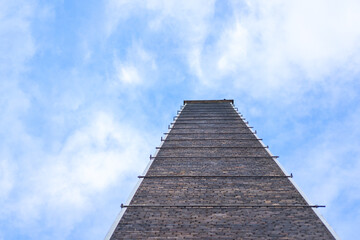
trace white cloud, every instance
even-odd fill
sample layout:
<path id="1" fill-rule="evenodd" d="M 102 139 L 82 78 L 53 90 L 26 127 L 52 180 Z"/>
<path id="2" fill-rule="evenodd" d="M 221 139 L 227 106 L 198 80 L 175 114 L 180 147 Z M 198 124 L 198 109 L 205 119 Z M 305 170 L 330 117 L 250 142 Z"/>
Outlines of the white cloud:
<path id="1" fill-rule="evenodd" d="M 322 0 L 315 3 L 309 0 L 301 1 L 234 1 L 230 3 L 232 9 L 225 13 L 218 13 L 216 7 L 221 4 L 214 1 L 199 1 L 183 2 L 158 0 L 148 1 L 124 1 L 109 0 L 106 5 L 107 17 L 106 24 L 110 26 L 109 35 L 115 34 L 120 22 L 141 14 L 146 17 L 148 28 L 141 29 L 148 34 L 162 34 L 166 32 L 167 38 L 178 39 L 175 54 L 187 62 L 190 70 L 200 81 L 199 89 L 204 85 L 215 89 L 223 85 L 230 86 L 228 92 L 239 91 L 246 88 L 247 93 L 256 98 L 272 98 L 275 91 L 289 102 L 297 101 L 307 92 L 317 88 L 327 88 L 327 84 L 322 79 L 330 77 L 339 72 L 349 77 L 359 72 L 357 65 L 360 61 L 360 31 L 356 24 L 360 19 L 359 15 L 360 5 L 356 0 L 336 1 L 326 1 Z M 130 64 L 123 64 L 119 71 L 124 73 L 123 79 L 138 79 L 135 77 L 124 77 L 136 75 L 134 70 L 137 66 Z M 220 19 L 216 14 L 228 14 Z M 343 88 L 341 80 L 337 86 Z"/>
<path id="2" fill-rule="evenodd" d="M 217 62 L 217 70 L 225 72 L 231 72 L 235 71 L 242 65 L 246 64 L 248 45 L 247 40 L 248 42 L 248 30 L 246 29 L 237 21 L 233 29 L 228 29 L 224 32 L 219 41 L 217 48 L 223 50 L 219 52 L 219 58 Z"/>
<path id="3" fill-rule="evenodd" d="M 84 221 L 84 217 L 95 209 L 94 199 L 106 191 L 118 181 L 120 182 L 131 173 L 134 177 L 146 160 L 150 150 L 144 133 L 140 134 L 134 126 L 121 122 L 109 113 L 93 110 L 97 107 L 91 106 L 85 109 L 82 103 L 86 100 L 86 93 L 79 91 L 71 84 L 72 89 L 58 89 L 58 91 L 65 90 L 56 97 L 50 94 L 50 101 L 44 100 L 44 105 L 39 104 L 37 97 L 42 98 L 49 96 L 40 92 L 35 93 L 24 84 L 26 70 L 30 71 L 28 62 L 36 53 L 36 44 L 31 33 L 32 23 L 39 10 L 35 2 L 12 1 L 8 2 L 1 1 L 0 6 L 1 10 L 0 17 L 0 72 L 2 76 L 0 83 L 0 104 L 2 111 L 0 122 L 0 135 L 2 139 L 0 146 L 0 211 L 0 222 L 4 231 L 14 229 L 30 239 L 64 239 L 72 232 L 75 225 Z M 131 50 L 118 69 L 122 80 L 130 84 L 141 84 L 144 71 L 155 71 L 157 66 L 154 57 L 137 44 Z M 37 129 L 35 134 L 28 131 L 45 123 L 46 130 Z M 41 108 L 40 122 L 30 111 L 36 111 Z M 68 121 L 81 121 L 82 125 L 65 123 Z M 9 236 L 9 232 L 1 232 L 0 237 Z M 42 131 L 49 130 L 50 140 Z M 80 81 L 74 69 L 76 82 Z M 37 83 L 37 79 L 31 79 L 33 83 Z M 73 75 L 61 72 L 65 76 Z M 87 112 L 93 112 L 90 117 Z M 69 136 L 64 136 L 65 131 Z"/>
<path id="4" fill-rule="evenodd" d="M 207 21 L 213 11 L 214 1 L 207 1 L 203 0 L 197 1 L 190 1 L 180 2 L 172 0 L 152 0 L 144 2 L 139 0 L 108 0 L 106 4 L 106 15 L 108 16 L 106 22 L 107 24 L 108 34 L 112 34 L 115 30 L 120 21 L 128 18 L 133 15 L 139 14 L 144 10 L 155 13 L 149 22 L 149 27 L 156 31 L 164 27 L 165 25 L 172 24 L 177 28 L 176 34 L 182 35 L 184 40 L 196 43 L 203 40 L 203 38 L 207 30 Z"/>
<path id="5" fill-rule="evenodd" d="M 0 54 L 1 52 L 0 61 L 0 71 L 9 74 L 26 70 L 24 63 L 35 53 L 35 46 L 33 38 L 31 34 L 31 28 L 29 19 L 33 18 L 35 5 L 33 1 L 2 1 L 0 4 L 1 13 L 0 14 Z"/>
<path id="6" fill-rule="evenodd" d="M 128 84 L 138 84 L 142 81 L 138 73 L 137 69 L 133 66 L 125 66 L 119 63 L 118 62 L 115 66 L 118 78 L 121 82 Z"/>
<path id="7" fill-rule="evenodd" d="M 145 50 L 140 43 L 133 43 L 127 50 L 126 57 L 125 55 L 124 60 L 120 60 L 118 56 L 115 54 L 113 61 L 115 72 L 115 79 L 112 86 L 115 86 L 120 84 L 131 85 L 148 85 L 151 83 L 151 79 L 156 77 L 157 64 L 153 55 Z M 146 81 L 143 81 L 145 77 Z"/>
<path id="8" fill-rule="evenodd" d="M 13 191 L 17 191 L 16 199 L 5 196 L 3 204 L 4 209 L 2 218 L 11 215 L 17 222 L 17 226 L 29 236 L 39 231 L 41 239 L 45 228 L 51 230 L 51 235 L 58 239 L 64 239 L 78 222 L 82 221 L 84 216 L 93 210 L 93 198 L 104 192 L 115 183 L 122 180 L 130 173 L 134 174 L 139 171 L 138 166 L 143 165 L 149 152 L 149 145 L 144 134 L 140 135 L 133 127 L 115 120 L 111 114 L 103 112 L 94 112 L 87 120 L 81 128 L 77 129 L 67 138 L 59 152 L 50 153 L 44 149 L 36 149 L 41 152 L 35 154 L 40 156 L 41 160 L 23 159 L 17 159 L 17 168 Z M 25 157 L 32 158 L 35 153 L 27 153 Z M 2 164 L 5 172 L 12 169 Z M 41 226 L 42 222 L 46 222 L 46 226 Z M 32 161 L 30 165 L 25 163 Z M 27 179 L 23 183 L 22 179 Z"/>
<path id="9" fill-rule="evenodd" d="M 360 140 L 359 142 L 360 129 L 357 123 L 360 121 L 359 107 L 344 119 L 340 121 L 334 121 L 329 125 L 313 139 L 308 139 L 307 143 L 299 145 L 298 151 L 294 153 L 291 161 L 287 161 L 288 169 L 292 169 L 295 175 L 295 180 L 310 199 L 313 204 L 323 204 L 328 206 L 320 211 L 326 215 L 326 218 L 335 229 L 340 236 L 345 239 L 352 239 L 358 237 L 354 232 L 348 229 L 348 226 L 358 226 L 360 223 L 358 212 L 353 210 L 357 205 L 360 200 L 360 188 L 359 184 L 360 178 L 360 163 L 358 159 L 360 158 Z"/>
<path id="10" fill-rule="evenodd" d="M 47 195 L 52 195 L 61 201 L 69 203 L 75 199 L 75 203 L 82 205 L 90 193 L 102 190 L 110 185 L 127 171 L 134 167 L 134 163 L 140 159 L 137 153 L 147 145 L 139 135 L 135 135 L 134 129 L 125 126 L 115 121 L 111 115 L 101 112 L 96 112 L 90 118 L 89 123 L 75 132 L 67 139 L 59 153 L 54 156 L 49 156 L 49 159 L 40 171 L 43 173 L 38 180 L 39 183 L 46 179 L 51 179 L 46 184 Z M 74 199 L 73 196 L 79 196 Z"/>
<path id="11" fill-rule="evenodd" d="M 274 91 L 281 90 L 281 94 L 285 94 L 290 98 L 295 98 L 319 84 L 326 78 L 339 71 L 347 73 L 353 76 L 360 70 L 348 66 L 360 60 L 360 31 L 356 24 L 360 21 L 360 5 L 358 1 L 346 1 L 293 1 L 266 1 L 244 2 L 240 5 L 233 4 L 234 14 L 226 23 L 224 28 L 215 33 L 208 36 L 217 40 L 204 45 L 196 56 L 196 65 L 193 59 L 189 59 L 189 65 L 193 72 L 204 84 L 217 88 L 222 84 L 233 83 L 238 90 L 245 89 L 254 97 L 263 96 L 267 97 Z M 191 46 L 188 53 L 193 54 Z"/>
<path id="12" fill-rule="evenodd" d="M 158 0 L 145 1 L 109 0 L 107 3 L 106 11 L 107 19 L 106 17 L 107 35 L 109 36 L 115 32 L 116 28 L 120 22 L 125 20 L 131 16 L 135 16 L 146 11 L 150 13 L 148 21 L 148 29 L 155 34 L 163 32 L 168 37 L 178 40 L 179 47 L 175 52 L 180 58 L 184 56 L 190 63 L 191 68 L 200 73 L 201 71 L 199 67 L 198 60 L 199 53 L 202 51 L 202 47 L 210 27 L 209 18 L 213 15 L 215 1 L 202 0 L 200 1 L 188 1 Z"/>
<path id="13" fill-rule="evenodd" d="M 106 110 L 96 111 L 88 96 L 94 94 L 94 87 L 104 86 L 104 93 L 108 86 L 101 81 L 80 81 L 80 76 L 105 77 L 96 70 L 105 69 L 109 71 L 111 86 L 116 94 L 109 96 L 104 102 L 111 101 L 116 97 L 127 103 L 135 99 L 145 102 L 149 94 L 143 90 L 152 87 L 164 68 L 158 62 L 169 64 L 168 69 L 181 73 L 183 78 L 191 72 L 202 84 L 196 84 L 206 97 L 219 95 L 225 92 L 241 100 L 236 104 L 248 110 L 252 116 L 263 117 L 270 111 L 264 107 L 272 105 L 267 103 L 249 106 L 257 98 L 269 100 L 275 103 L 274 114 L 270 119 L 271 131 L 290 119 L 296 128 L 293 132 L 301 132 L 299 115 L 307 115 L 314 105 L 337 106 L 344 99 L 355 99 L 358 95 L 358 89 L 354 88 L 354 75 L 359 72 L 360 55 L 359 46 L 360 32 L 356 25 L 359 20 L 359 3 L 355 1 L 244 1 L 238 5 L 233 1 L 233 9 L 226 12 L 225 20 L 216 17 L 215 1 L 178 1 L 156 0 L 144 1 L 108 0 L 105 8 L 106 14 L 105 28 L 105 37 L 109 42 L 101 42 L 101 51 L 95 46 L 98 42 L 86 35 L 80 49 L 85 63 L 98 64 L 95 59 L 114 51 L 110 69 L 100 67 L 87 73 L 76 72 L 86 70 L 86 64 L 74 70 L 74 75 L 63 73 L 64 79 L 72 75 L 71 80 L 66 80 L 66 90 L 60 89 L 55 101 L 45 106 L 54 109 L 47 117 L 48 124 L 64 129 L 50 140 L 33 136 L 28 131 L 24 116 L 33 110 L 33 93 L 22 91 L 17 81 L 28 68 L 26 62 L 33 57 L 37 49 L 31 31 L 31 21 L 38 12 L 35 2 L 12 1 L 7 3 L 0 2 L 0 70 L 6 81 L 0 81 L 0 102 L 3 115 L 0 119 L 0 133 L 3 139 L 0 145 L 0 202 L 2 206 L 0 221 L 10 216 L 18 221 L 21 231 L 36 235 L 35 239 L 46 231 L 52 232 L 55 239 L 64 239 L 94 206 L 94 198 L 111 188 L 115 182 L 124 182 L 122 177 L 141 169 L 143 154 L 149 155 L 149 144 L 133 125 L 123 123 L 110 114 L 112 106 L 105 106 Z M 354 130 L 349 141 L 336 142 L 336 137 L 324 132 L 319 138 L 332 140 L 322 144 L 315 141 L 305 157 L 304 168 L 297 168 L 297 180 L 318 175 L 310 187 L 305 183 L 309 195 L 316 196 L 318 192 L 324 193 L 318 198 L 312 198 L 317 203 L 332 204 L 345 190 L 350 199 L 358 199 L 357 174 L 359 167 L 357 162 L 353 162 L 344 170 L 346 162 L 341 160 L 353 147 L 359 132 Z M 129 32 L 118 31 L 122 23 L 132 23 L 133 18 L 140 26 L 141 31 L 128 42 L 116 42 L 114 47 L 111 37 Z M 162 49 L 149 39 L 156 40 L 164 36 L 169 45 Z M 163 94 L 152 94 L 157 97 L 156 104 L 170 97 Z M 188 64 L 188 69 L 179 68 L 179 59 Z M 158 56 L 166 53 L 172 57 L 159 60 Z M 68 121 L 79 121 L 83 126 L 67 124 Z M 320 89 L 326 92 L 326 96 L 315 96 Z M 184 81 L 184 89 L 190 85 L 188 79 Z M 77 86 L 69 84 L 77 79 Z M 296 103 L 288 107 L 283 107 L 291 102 Z M 315 166 L 309 172 L 307 166 Z M 100 98 L 97 104 L 104 104 Z M 350 129 L 357 126 L 348 124 Z M 122 50 L 112 50 L 120 46 Z M 135 113 L 142 108 L 134 108 Z M 332 180 L 322 182 L 324 178 Z M 304 97 L 309 92 L 314 94 Z"/>
<path id="14" fill-rule="evenodd" d="M 150 1 L 147 6 L 148 10 L 157 12 L 156 17 L 150 19 L 149 27 L 154 31 L 158 31 L 163 30 L 165 34 L 175 39 L 179 39 L 181 41 L 178 41 L 179 46 L 176 53 L 180 58 L 184 57 L 186 61 L 188 61 L 190 68 L 198 74 L 198 76 L 203 76 L 203 70 L 201 67 L 201 53 L 203 49 L 203 45 L 206 38 L 209 33 L 211 26 L 210 20 L 213 14 L 215 1 L 184 1 L 186 2 L 160 0 L 158 1 Z"/>
<path id="15" fill-rule="evenodd" d="M 0 72 L 1 76 L 0 85 L 0 107 L 1 111 L 0 124 L 0 135 L 2 139 L 0 146 L 0 154 L 1 158 L 0 163 L 0 203 L 10 193 L 14 183 L 14 175 L 16 168 L 12 158 L 13 150 L 8 146 L 15 143 L 20 144 L 24 144 L 28 143 L 28 137 L 24 132 L 23 126 L 21 122 L 21 116 L 29 109 L 29 100 L 27 95 L 18 87 L 19 76 L 27 70 L 26 63 L 35 53 L 35 44 L 31 32 L 30 19 L 34 16 L 35 6 L 34 1 L 0 1 Z"/>
<path id="16" fill-rule="evenodd" d="M 0 202 L 7 197 L 11 190 L 12 190 L 14 183 L 14 169 L 12 169 L 12 167 L 9 163 L 7 159 L 2 159 L 0 162 Z"/>
<path id="17" fill-rule="evenodd" d="M 125 19 L 129 17 L 133 12 L 135 10 L 136 4 L 138 4 L 136 0 L 135 1 L 127 0 L 109 0 L 104 4 L 106 4 L 105 9 L 105 33 L 108 38 L 114 31 L 115 31 L 118 24 L 121 19 Z"/>

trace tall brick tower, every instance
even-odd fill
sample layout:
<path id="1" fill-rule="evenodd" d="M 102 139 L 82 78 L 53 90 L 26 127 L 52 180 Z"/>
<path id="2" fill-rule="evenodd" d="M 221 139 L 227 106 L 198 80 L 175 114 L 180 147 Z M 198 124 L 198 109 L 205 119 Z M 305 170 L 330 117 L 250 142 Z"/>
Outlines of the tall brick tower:
<path id="1" fill-rule="evenodd" d="M 139 183 L 130 201 L 122 205 L 122 210 L 105 239 L 235 239 L 337 239 L 336 235 L 315 210 L 319 205 L 309 205 L 292 181 L 292 176 L 283 171 L 276 159 L 243 119 L 233 104 L 233 100 L 205 100 L 203 101 L 185 101 L 170 127 L 155 156 L 151 157 L 150 163 L 143 176 L 139 176 Z"/>

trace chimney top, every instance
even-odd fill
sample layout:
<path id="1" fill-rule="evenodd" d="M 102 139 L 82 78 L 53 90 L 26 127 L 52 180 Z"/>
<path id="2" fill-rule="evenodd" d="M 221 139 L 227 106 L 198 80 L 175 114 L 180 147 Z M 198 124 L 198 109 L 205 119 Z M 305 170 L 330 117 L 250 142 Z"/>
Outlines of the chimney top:
<path id="1" fill-rule="evenodd" d="M 234 101 L 233 99 L 224 99 L 222 100 L 184 100 L 184 104 L 205 104 L 210 103 L 208 104 L 215 103 L 232 103 L 233 105 Z"/>

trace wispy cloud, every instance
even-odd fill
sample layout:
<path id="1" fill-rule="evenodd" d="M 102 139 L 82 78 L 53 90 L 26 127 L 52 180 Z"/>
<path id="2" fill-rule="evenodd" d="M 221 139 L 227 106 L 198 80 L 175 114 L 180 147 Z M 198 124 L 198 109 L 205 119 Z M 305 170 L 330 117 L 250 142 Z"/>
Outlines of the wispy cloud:
<path id="1" fill-rule="evenodd" d="M 169 40 L 162 43 L 166 45 L 171 41 L 177 46 L 170 51 L 176 56 L 190 62 L 190 66 L 195 70 L 201 71 L 198 61 L 199 53 L 201 52 L 203 44 L 207 36 L 211 26 L 209 21 L 213 13 L 215 1 L 200 1 L 184 2 L 157 0 L 144 2 L 140 1 L 122 1 L 108 0 L 106 10 L 111 17 L 107 18 L 108 34 L 109 36 L 114 32 L 121 21 L 129 21 L 128 18 L 134 18 L 145 12 L 153 13 L 148 15 L 147 26 L 144 31 L 152 36 L 158 34 Z"/>
<path id="2" fill-rule="evenodd" d="M 328 207 L 322 210 L 330 223 L 344 239 L 349 239 L 356 238 L 356 233 L 350 232 L 346 225 L 358 224 L 360 221 L 357 211 L 350 211 L 346 213 L 346 216 L 339 218 L 343 211 L 350 208 L 357 206 L 360 199 L 360 186 L 357 184 L 360 180 L 359 174 L 360 170 L 360 163 L 358 160 L 360 157 L 360 140 L 359 142 L 360 129 L 358 126 L 360 109 L 357 108 L 343 120 L 339 121 L 334 121 L 322 132 L 313 138 L 309 138 L 307 142 L 300 145 L 296 153 L 293 154 L 291 161 L 286 162 L 289 168 L 295 170 L 295 179 L 300 185 L 303 190 L 308 193 L 314 203 L 323 203 Z"/>
<path id="3" fill-rule="evenodd" d="M 29 21 L 33 16 L 35 10 L 33 2 L 14 1 L 10 3 L 4 2 L 0 4 L 1 11 L 0 20 L 0 72 L 2 80 L 0 80 L 0 104 L 1 108 L 0 129 L 0 135 L 3 139 L 0 149 L 1 158 L 0 163 L 0 192 L 3 192 L 0 196 L 0 204 L 12 189 L 15 176 L 14 174 L 15 168 L 12 161 L 12 149 L 9 149 L 7 144 L 22 143 L 27 144 L 27 136 L 23 134 L 23 126 L 21 122 L 21 115 L 25 113 L 29 107 L 29 100 L 25 93 L 20 88 L 18 84 L 20 75 L 24 73 L 27 69 L 25 63 L 35 54 L 35 46 Z"/>
<path id="4" fill-rule="evenodd" d="M 115 66 L 117 75 L 119 80 L 124 83 L 127 84 L 139 84 L 143 81 L 142 80 L 139 75 L 137 69 L 133 66 L 125 66 L 119 63 L 116 63 L 115 61 Z"/>
<path id="5" fill-rule="evenodd" d="M 2 10 L 0 28 L 1 43 L 0 50 L 0 71 L 2 75 L 0 101 L 1 106 L 0 135 L 3 140 L 0 145 L 0 192 L 1 216 L 0 239 L 50 239 L 65 239 L 73 234 L 74 226 L 84 221 L 85 216 L 92 213 L 96 207 L 93 199 L 105 192 L 117 181 L 124 181 L 130 172 L 136 173 L 140 170 L 134 167 L 144 165 L 150 150 L 146 134 L 140 134 L 133 123 L 121 122 L 121 118 L 115 118 L 113 113 L 100 108 L 88 98 L 95 92 L 93 87 L 84 85 L 78 69 L 58 71 L 50 79 L 63 81 L 65 85 L 58 83 L 54 84 L 58 89 L 46 89 L 45 93 L 40 91 L 50 83 L 42 84 L 43 78 L 29 80 L 31 84 L 25 83 L 32 70 L 30 64 L 39 49 L 43 51 L 34 38 L 32 25 L 38 15 L 43 13 L 36 2 L 13 1 L 0 3 Z M 122 80 L 139 84 L 142 76 L 133 66 L 142 70 L 141 65 L 144 61 L 150 69 L 156 69 L 156 65 L 151 56 L 141 48 L 137 48 L 133 57 L 129 55 L 127 59 L 131 65 L 124 64 Z M 104 235 L 106 229 L 98 232 L 94 236 Z M 97 77 L 86 79 L 87 85 Z M 71 79 L 65 81 L 64 76 Z M 108 89 L 105 83 L 103 89 Z M 42 108 L 43 113 L 37 112 Z M 75 124 L 78 120 L 82 124 Z M 40 128 L 47 128 L 44 132 Z M 97 99 L 93 95 L 91 99 Z"/>
<path id="6" fill-rule="evenodd" d="M 31 33 L 30 19 L 34 17 L 34 13 L 36 5 L 34 1 L 13 1 L 11 2 L 2 2 L 0 6 L 2 10 L 0 17 L 0 37 L 1 41 L 0 48 L 1 55 L 0 62 L 0 71 L 10 74 L 10 72 L 14 73 L 18 73 L 26 70 L 24 63 L 35 54 L 35 46 L 32 34 Z"/>
<path id="7" fill-rule="evenodd" d="M 84 126 L 71 133 L 66 139 L 58 152 L 49 152 L 36 145 L 31 151 L 38 150 L 38 152 L 25 152 L 27 157 L 16 161 L 16 172 L 12 172 L 15 179 L 13 179 L 14 189 L 18 193 L 5 194 L 2 204 L 4 208 L 2 218 L 12 216 L 27 233 L 41 239 L 43 228 L 50 229 L 53 237 L 66 238 L 73 229 L 74 224 L 78 223 L 86 215 L 92 212 L 92 197 L 103 192 L 117 181 L 121 181 L 130 172 L 138 172 L 135 166 L 144 165 L 139 160 L 144 158 L 143 152 L 148 153 L 148 143 L 132 127 L 117 121 L 109 113 L 101 112 L 94 112 L 84 122 Z M 4 172 L 10 172 L 11 168 L 3 164 Z M 3 181 L 4 187 L 8 188 L 8 181 Z M 46 226 L 41 226 L 40 222 L 46 222 Z M 35 156 L 41 159 L 34 159 Z"/>
<path id="8" fill-rule="evenodd" d="M 115 70 L 115 78 L 114 82 L 115 86 L 118 82 L 128 85 L 137 85 L 141 84 L 143 85 L 148 85 L 151 80 L 146 76 L 152 75 L 155 77 L 156 74 L 154 74 L 157 68 L 157 65 L 154 56 L 148 52 L 138 43 L 135 43 L 127 49 L 127 53 L 125 58 L 122 62 L 116 54 L 113 61 Z M 147 78 L 145 82 L 144 78 Z"/>
<path id="9" fill-rule="evenodd" d="M 234 84 L 239 90 L 245 89 L 255 96 L 268 96 L 271 91 L 281 90 L 286 92 L 288 97 L 306 92 L 314 85 L 320 84 L 321 80 L 330 76 L 339 71 L 346 71 L 353 75 L 357 74 L 358 70 L 349 68 L 349 62 L 359 61 L 360 51 L 359 41 L 360 33 L 355 23 L 359 21 L 357 13 L 360 5 L 355 1 L 342 2 L 339 7 L 338 2 L 319 1 L 315 5 L 309 1 L 296 2 L 292 1 L 282 1 L 272 2 L 256 1 L 254 2 L 247 2 L 239 6 L 234 4 L 234 14 L 224 29 L 211 35 L 217 40 L 203 46 L 201 52 L 198 56 L 198 67 L 194 72 L 204 84 L 217 87 L 223 83 L 227 83 L 229 78 L 233 79 Z M 189 60 L 189 65 L 194 66 L 193 62 Z"/>
<path id="10" fill-rule="evenodd" d="M 357 206 L 359 201 L 357 182 L 359 169 L 358 136 L 359 91 L 360 32 L 358 27 L 360 4 L 354 0 L 336 1 L 188 1 L 184 2 L 161 0 L 148 1 L 108 0 L 103 5 L 59 3 L 49 8 L 35 1 L 4 1 L 0 3 L 0 72 L 2 76 L 0 92 L 1 115 L 0 122 L 0 205 L 0 238 L 33 239 L 86 239 L 102 237 L 108 229 L 122 199 L 126 198 L 136 179 L 130 180 L 129 176 L 142 171 L 147 157 L 163 129 L 159 127 L 163 122 L 165 127 L 182 100 L 188 98 L 234 98 L 237 105 L 274 151 L 289 171 L 295 173 L 295 178 L 313 202 L 326 204 L 331 211 L 323 212 L 340 235 L 350 239 L 354 236 L 344 222 L 351 226 L 358 225 L 359 219 L 352 213 L 353 221 L 346 215 L 351 210 L 346 206 Z M 341 209 L 338 202 L 346 202 Z"/>

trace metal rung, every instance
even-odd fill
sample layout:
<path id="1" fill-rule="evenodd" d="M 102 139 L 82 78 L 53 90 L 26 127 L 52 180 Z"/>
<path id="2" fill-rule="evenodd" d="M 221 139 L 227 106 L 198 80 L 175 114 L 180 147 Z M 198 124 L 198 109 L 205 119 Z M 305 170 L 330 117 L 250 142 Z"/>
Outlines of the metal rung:
<path id="1" fill-rule="evenodd" d="M 205 111 L 207 110 L 203 111 L 198 111 L 186 110 L 182 110 L 182 113 L 222 113 L 235 112 L 236 114 L 236 111 L 232 109 L 231 111 Z M 181 111 L 177 111 L 178 113 Z"/>
<path id="2" fill-rule="evenodd" d="M 203 110 L 199 111 L 195 110 L 197 111 L 191 110 L 184 110 L 183 108 L 182 112 L 186 113 L 190 113 L 194 114 L 201 113 L 199 114 L 204 113 L 212 113 L 216 114 L 221 113 L 226 113 L 235 112 L 236 114 L 236 111 L 234 110 L 229 110 L 231 109 L 227 110 L 227 109 L 223 111 L 213 111 Z M 179 113 L 180 111 L 181 110 L 176 111 Z"/>
<path id="3" fill-rule="evenodd" d="M 233 110 L 219 111 L 215 112 L 211 111 L 192 111 L 184 110 L 184 114 L 192 115 L 196 116 L 200 114 L 200 115 L 203 114 L 216 115 L 220 114 L 231 115 L 238 115 L 238 112 L 232 109 Z M 193 113 L 200 113 L 198 114 L 191 114 Z"/>
<path id="4" fill-rule="evenodd" d="M 180 118 L 178 118 L 177 122 L 184 122 L 194 120 L 194 121 L 209 120 L 215 120 L 228 121 L 232 121 L 237 120 L 235 121 L 242 120 L 246 120 L 241 118 L 240 117 L 236 118 L 221 118 L 213 119 L 215 118 L 211 119 L 207 118 L 201 119 L 193 119 L 181 120 L 181 116 Z"/>
<path id="5" fill-rule="evenodd" d="M 176 124 L 231 124 L 242 123 L 249 124 L 249 122 L 247 121 L 242 120 L 244 119 L 237 119 L 241 121 L 229 120 L 229 119 L 227 120 L 215 120 L 218 121 L 228 121 L 223 123 L 219 122 L 193 122 L 177 120 L 176 123 Z M 171 125 L 174 125 L 175 123 L 176 122 L 172 122 Z M 205 120 L 200 120 L 203 121 L 208 121 L 204 119 Z M 229 123 L 229 121 L 233 121 L 231 122 Z"/>
<path id="6" fill-rule="evenodd" d="M 238 117 L 240 116 L 236 113 L 232 114 L 225 114 L 217 115 L 219 114 L 213 115 L 195 115 L 181 114 L 182 118 L 186 118 L 186 117 L 190 118 L 195 117 L 193 118 L 209 117 Z"/>
<path id="7" fill-rule="evenodd" d="M 142 204 L 137 204 L 127 205 L 121 204 L 121 208 L 128 208 L 132 207 L 135 208 L 137 207 L 142 208 L 140 207 L 147 208 L 314 208 L 327 207 L 324 205 L 272 205 L 267 205 L 237 204 L 221 204 L 223 205 L 215 204 L 198 204 L 176 205 L 160 205 L 152 204 L 154 205 Z"/>
<path id="8" fill-rule="evenodd" d="M 217 116 L 212 116 L 206 117 L 208 116 L 197 117 L 199 118 L 191 117 L 187 117 L 179 116 L 179 121 L 183 121 L 196 120 L 227 120 L 225 121 L 232 120 L 237 120 L 241 119 L 242 120 L 247 120 L 244 118 L 242 118 L 238 116 L 236 117 L 230 117 L 226 118 Z"/>
<path id="9" fill-rule="evenodd" d="M 177 120 L 176 123 L 172 122 L 171 125 L 178 124 L 199 124 L 195 122 L 187 123 L 188 120 Z M 230 123 L 198 123 L 201 124 L 227 124 L 227 125 Z M 220 119 L 209 119 L 212 120 L 222 120 Z M 200 119 L 203 120 L 210 120 L 208 119 Z M 232 120 L 234 120 L 233 118 Z M 238 118 L 237 120 L 239 120 Z M 241 120 L 243 120 L 242 118 Z M 227 119 L 226 121 L 228 121 Z"/>
<path id="10" fill-rule="evenodd" d="M 254 127 L 249 127 L 242 123 L 237 123 L 233 124 L 225 123 L 192 123 L 176 122 L 172 122 L 174 123 L 169 123 L 171 124 L 167 126 L 172 126 L 174 127 L 176 125 L 194 125 L 196 126 L 198 124 L 202 126 L 201 129 L 221 128 L 252 128 Z M 204 126 L 204 124 L 212 124 L 216 126 Z M 226 125 L 224 126 L 218 126 L 220 125 Z"/>
<path id="11" fill-rule="evenodd" d="M 172 156 L 158 156 L 154 157 L 151 155 L 150 154 L 150 159 L 159 159 L 176 158 L 210 158 L 214 159 L 228 158 L 271 158 L 271 159 L 275 158 L 279 158 L 279 156 L 184 156 L 180 157 Z"/>
<path id="12" fill-rule="evenodd" d="M 187 108 L 190 109 L 214 109 L 212 110 L 221 109 L 232 109 L 234 108 L 230 105 L 224 104 L 226 105 L 217 105 L 209 106 L 201 105 L 203 106 L 197 105 L 199 106 L 191 105 L 187 105 Z"/>
<path id="13" fill-rule="evenodd" d="M 192 109 L 186 108 L 188 109 L 184 108 L 186 109 L 182 109 L 186 112 L 203 112 L 214 113 L 231 112 L 235 112 L 237 111 L 232 108 L 220 108 L 216 109 L 212 108 L 204 109 Z"/>
<path id="14" fill-rule="evenodd" d="M 184 117 L 199 117 L 210 116 L 219 117 L 219 115 L 222 116 L 232 116 L 243 117 L 243 115 L 238 113 L 239 112 L 234 111 L 234 113 L 221 113 L 219 112 L 212 114 L 214 112 L 203 112 L 199 114 L 191 114 L 184 112 L 186 113 L 181 112 L 181 115 Z"/>
<path id="15" fill-rule="evenodd" d="M 264 139 L 258 138 L 254 139 L 244 138 L 237 139 L 225 138 L 199 138 L 195 139 L 193 138 L 189 139 L 191 138 L 185 139 L 166 139 L 166 140 L 161 137 L 161 141 L 194 141 L 199 140 L 203 141 L 210 140 L 232 140 L 236 141 L 241 140 L 246 140 L 257 141 L 262 140 Z"/>
<path id="16" fill-rule="evenodd" d="M 198 109 L 192 108 L 193 109 L 189 108 L 185 108 L 182 110 L 189 112 L 205 112 L 203 111 L 210 112 L 219 112 L 228 111 L 226 112 L 237 111 L 233 108 L 229 108 L 231 107 L 227 108 L 196 108 Z M 212 111 L 209 111 L 210 110 Z"/>
<path id="17" fill-rule="evenodd" d="M 221 116 L 200 116 L 196 115 L 192 116 L 181 115 L 177 115 L 173 117 L 174 121 L 177 117 L 177 119 L 185 121 L 186 120 L 218 120 L 229 119 L 234 119 L 239 120 L 237 119 L 245 120 L 247 120 L 241 116 L 239 118 L 239 115 L 234 115 L 233 118 L 230 117 L 226 118 L 225 118 Z M 196 117 L 194 116 L 198 116 L 199 117 Z"/>
<path id="18" fill-rule="evenodd" d="M 162 175 L 144 176 L 138 176 L 138 178 L 293 178 L 293 174 L 291 173 L 292 174 L 288 176 L 272 175 L 195 175 Z"/>
<path id="19" fill-rule="evenodd" d="M 267 146 L 249 146 L 178 146 L 174 147 L 156 147 L 156 149 L 171 149 L 192 148 L 270 148 Z"/>
<path id="20" fill-rule="evenodd" d="M 179 129 L 197 129 L 201 130 L 205 129 L 203 130 L 212 129 L 222 129 L 226 128 L 231 129 L 236 129 L 238 128 L 243 129 L 247 129 L 252 128 L 254 127 L 206 127 L 208 128 L 201 127 L 203 128 L 197 127 L 198 128 L 192 127 L 186 128 L 176 127 L 172 127 L 168 126 L 168 129 L 176 129 L 174 130 Z"/>
<path id="21" fill-rule="evenodd" d="M 209 104 L 201 104 L 201 106 L 197 104 L 192 103 L 187 105 L 186 104 L 187 108 L 198 109 L 206 108 L 213 109 L 217 109 L 230 108 L 234 108 L 230 105 L 227 104 L 229 103 L 215 103 L 213 104 L 217 106 L 218 107 L 213 106 L 209 106 Z M 221 105 L 223 106 L 220 106 Z"/>
<path id="22" fill-rule="evenodd" d="M 198 107 L 187 105 L 187 108 L 190 109 L 233 109 L 233 107 L 229 106 L 213 107 L 209 106 L 211 107 L 207 106 L 209 107 L 201 106 Z"/>
<path id="23" fill-rule="evenodd" d="M 171 133 L 163 133 L 166 135 L 170 135 L 168 134 L 175 135 L 186 135 L 191 134 L 189 135 L 194 134 L 253 134 L 251 135 L 255 134 L 253 132 L 249 133 L 233 132 L 220 133 L 216 132 L 212 133 L 202 133 L 204 132 L 198 133 L 191 132 L 181 133 L 173 133 L 169 132 Z M 255 133 L 256 135 L 256 132 Z"/>

